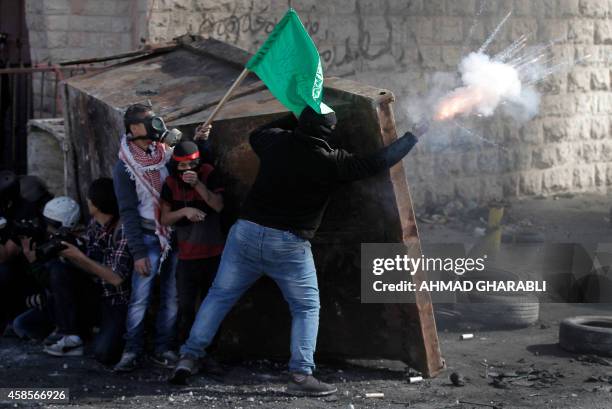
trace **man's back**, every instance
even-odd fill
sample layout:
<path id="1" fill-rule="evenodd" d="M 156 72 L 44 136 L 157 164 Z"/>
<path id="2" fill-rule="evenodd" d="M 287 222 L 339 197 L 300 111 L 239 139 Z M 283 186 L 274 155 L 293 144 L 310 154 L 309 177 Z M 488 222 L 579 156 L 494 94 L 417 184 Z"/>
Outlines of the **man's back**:
<path id="1" fill-rule="evenodd" d="M 306 239 L 312 239 L 320 224 L 331 193 L 340 183 L 346 183 L 372 176 L 392 166 L 403 158 L 417 142 L 417 138 L 409 132 L 393 143 L 367 156 L 358 156 L 341 149 L 334 149 L 325 141 L 333 129 L 326 126 L 324 117 L 307 108 L 300 117 L 298 127 L 293 116 L 283 118 L 255 130 L 250 137 L 251 146 L 260 159 L 260 169 L 243 207 L 243 218 L 267 227 L 290 231 Z"/>
<path id="2" fill-rule="evenodd" d="M 337 182 L 333 160 L 329 156 L 333 151 L 325 141 L 294 132 L 278 129 L 268 129 L 251 134 L 251 144 L 260 159 L 260 170 L 243 206 L 243 218 L 268 227 L 291 231 L 305 238 L 312 238 L 321 221 L 329 196 Z"/>

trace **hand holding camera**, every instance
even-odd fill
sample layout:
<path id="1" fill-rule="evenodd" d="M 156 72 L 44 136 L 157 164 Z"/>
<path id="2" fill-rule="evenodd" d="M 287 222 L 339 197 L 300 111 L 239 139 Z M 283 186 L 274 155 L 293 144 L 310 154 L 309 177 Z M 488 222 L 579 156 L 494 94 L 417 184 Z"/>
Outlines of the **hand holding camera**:
<path id="1" fill-rule="evenodd" d="M 70 243 L 65 241 L 61 241 L 61 243 L 66 249 L 59 251 L 59 255 L 71 261 L 76 261 L 85 257 L 86 257 L 84 253 L 76 246 Z"/>
<path id="2" fill-rule="evenodd" d="M 40 262 L 48 261 L 59 256 L 62 256 L 71 259 L 71 257 L 79 257 L 75 250 L 71 250 L 73 246 L 79 253 L 83 254 L 79 247 L 84 249 L 84 245 L 79 238 L 70 233 L 67 229 L 62 228 L 56 233 L 51 235 L 48 241 L 38 246 L 36 250 L 36 260 Z M 63 252 L 67 250 L 69 250 L 66 254 Z"/>

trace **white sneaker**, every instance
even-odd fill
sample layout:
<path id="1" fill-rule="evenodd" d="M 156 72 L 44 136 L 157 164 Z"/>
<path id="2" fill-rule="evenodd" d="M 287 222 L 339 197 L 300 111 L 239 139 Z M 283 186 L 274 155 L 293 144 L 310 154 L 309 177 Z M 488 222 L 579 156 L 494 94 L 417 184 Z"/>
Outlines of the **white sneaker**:
<path id="1" fill-rule="evenodd" d="M 44 347 L 44 352 L 50 355 L 57 356 L 82 356 L 84 352 L 83 343 L 81 339 L 78 335 L 67 335 L 62 337 L 55 343 Z"/>

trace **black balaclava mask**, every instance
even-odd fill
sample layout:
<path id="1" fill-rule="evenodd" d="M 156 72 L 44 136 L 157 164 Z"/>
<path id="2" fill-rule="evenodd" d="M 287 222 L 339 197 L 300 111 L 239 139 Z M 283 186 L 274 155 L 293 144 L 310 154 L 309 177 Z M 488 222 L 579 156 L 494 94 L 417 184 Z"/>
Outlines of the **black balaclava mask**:
<path id="1" fill-rule="evenodd" d="M 183 173 L 189 170 L 197 173 L 201 167 L 199 148 L 194 142 L 189 141 L 185 141 L 175 145 L 170 164 L 170 168 L 173 174 L 178 177 L 182 183 L 182 179 L 181 177 Z M 183 162 L 185 161 L 191 162 L 195 165 L 189 169 L 182 171 L 178 169 L 178 162 Z"/>
<path id="2" fill-rule="evenodd" d="M 332 134 L 337 121 L 335 113 L 331 112 L 327 114 L 320 114 L 315 111 L 309 106 L 306 106 L 300 115 L 298 122 L 298 129 L 305 134 L 326 140 L 328 140 L 331 135 Z"/>

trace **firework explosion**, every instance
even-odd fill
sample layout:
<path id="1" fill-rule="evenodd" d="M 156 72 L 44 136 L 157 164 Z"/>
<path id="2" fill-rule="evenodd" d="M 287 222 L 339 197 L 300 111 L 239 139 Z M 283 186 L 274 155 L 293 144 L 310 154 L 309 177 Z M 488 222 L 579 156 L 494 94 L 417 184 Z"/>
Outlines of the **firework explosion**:
<path id="1" fill-rule="evenodd" d="M 491 116 L 501 104 L 506 104 L 521 112 L 522 117 L 530 118 L 537 114 L 540 96 L 535 87 L 538 82 L 572 64 L 552 65 L 552 59 L 548 57 L 548 52 L 554 41 L 546 45 L 527 47 L 527 35 L 522 36 L 502 51 L 492 56 L 486 54 L 486 50 L 511 15 L 510 11 L 486 40 L 479 50 L 464 57 L 459 65 L 462 85 L 443 96 L 435 105 L 433 119 L 437 121 L 448 121 L 460 116 L 467 116 L 475 114 L 481 116 Z"/>

